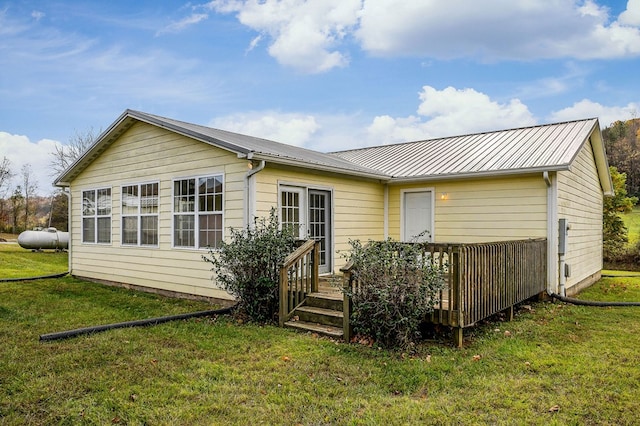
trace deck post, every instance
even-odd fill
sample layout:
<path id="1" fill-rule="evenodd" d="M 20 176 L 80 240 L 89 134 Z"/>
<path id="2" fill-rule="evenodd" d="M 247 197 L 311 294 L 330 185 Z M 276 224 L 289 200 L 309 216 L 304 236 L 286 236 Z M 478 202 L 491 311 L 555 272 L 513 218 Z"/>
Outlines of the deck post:
<path id="1" fill-rule="evenodd" d="M 288 309 L 288 276 L 286 268 L 281 267 L 280 272 L 279 294 L 280 298 L 279 309 L 279 323 L 280 327 L 284 327 L 284 324 L 287 319 Z"/>
<path id="2" fill-rule="evenodd" d="M 350 271 L 345 271 L 343 274 L 343 335 L 345 342 L 349 343 L 351 340 L 351 327 L 350 320 L 351 306 L 351 298 L 348 292 L 348 288 L 351 284 L 352 275 Z"/>
<path id="3" fill-rule="evenodd" d="M 453 335 L 454 345 L 458 348 L 462 348 L 463 344 L 463 328 L 461 327 L 454 327 L 453 330 Z"/>
<path id="4" fill-rule="evenodd" d="M 319 278 L 320 253 L 320 242 L 316 241 L 312 252 L 313 260 L 313 269 L 311 275 L 312 275 L 311 292 L 313 293 L 318 292 Z"/>

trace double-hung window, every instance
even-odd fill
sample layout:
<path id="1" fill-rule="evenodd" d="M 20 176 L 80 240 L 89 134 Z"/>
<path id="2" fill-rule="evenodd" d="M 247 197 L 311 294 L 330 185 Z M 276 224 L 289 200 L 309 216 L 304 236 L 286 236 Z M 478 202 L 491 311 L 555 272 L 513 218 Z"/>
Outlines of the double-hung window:
<path id="1" fill-rule="evenodd" d="M 82 192 L 82 243 L 111 243 L 111 188 L 97 189 L 87 190 Z"/>
<path id="2" fill-rule="evenodd" d="M 158 210 L 159 206 L 158 189 L 158 183 L 147 183 L 145 184 L 128 185 L 122 187 L 121 213 L 122 217 L 122 233 L 121 240 L 123 245 L 158 246 Z"/>
<path id="3" fill-rule="evenodd" d="M 173 197 L 173 247 L 204 248 L 208 247 L 217 248 L 223 239 L 223 175 L 214 175 L 210 176 L 174 180 Z"/>

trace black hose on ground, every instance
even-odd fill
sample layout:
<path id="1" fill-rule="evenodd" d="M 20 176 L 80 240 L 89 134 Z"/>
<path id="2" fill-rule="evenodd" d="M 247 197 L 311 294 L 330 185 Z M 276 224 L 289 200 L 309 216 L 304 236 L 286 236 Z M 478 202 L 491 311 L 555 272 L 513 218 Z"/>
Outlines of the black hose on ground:
<path id="1" fill-rule="evenodd" d="M 48 275 L 39 276 L 22 278 L 6 278 L 0 279 L 0 282 L 10 282 L 29 281 L 38 280 L 40 279 L 59 278 L 66 276 L 69 272 L 68 271 L 66 272 Z"/>
<path id="2" fill-rule="evenodd" d="M 614 302 L 592 301 L 584 300 L 566 297 L 551 293 L 550 296 L 559 300 L 563 302 L 578 305 L 588 306 L 603 307 L 622 306 L 620 307 L 629 306 L 640 306 L 640 302 Z"/>
<path id="3" fill-rule="evenodd" d="M 235 309 L 237 305 L 229 307 L 215 310 L 200 311 L 191 313 L 181 314 L 131 321 L 88 327 L 65 331 L 40 335 L 40 341 L 50 341 L 63 339 L 114 329 L 121 328 L 145 326 L 155 325 L 172 321 L 215 315 L 221 315 L 230 313 Z"/>

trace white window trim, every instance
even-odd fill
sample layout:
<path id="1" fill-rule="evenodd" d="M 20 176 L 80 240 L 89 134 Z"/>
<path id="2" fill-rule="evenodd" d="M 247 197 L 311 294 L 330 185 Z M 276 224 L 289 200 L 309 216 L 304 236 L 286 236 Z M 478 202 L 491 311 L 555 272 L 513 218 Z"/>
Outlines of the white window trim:
<path id="1" fill-rule="evenodd" d="M 226 176 L 222 171 L 189 176 L 177 177 L 172 179 L 171 188 L 171 245 L 172 249 L 181 250 L 187 250 L 208 251 L 207 247 L 199 248 L 199 241 L 198 200 L 197 183 L 198 179 L 203 178 L 220 176 L 222 181 L 222 212 L 213 212 L 221 215 L 222 221 L 222 233 L 221 240 L 224 241 L 226 237 L 225 226 L 226 196 L 227 191 L 226 184 Z M 194 214 L 194 246 L 175 246 L 175 214 L 184 214 L 184 212 L 175 212 L 175 182 L 178 181 L 187 180 L 188 179 L 195 179 L 196 183 L 196 189 L 194 211 L 187 214 Z"/>
<path id="2" fill-rule="evenodd" d="M 122 247 L 133 247 L 158 248 L 160 243 L 160 205 L 161 207 L 160 193 L 161 189 L 159 181 L 147 181 L 145 182 L 141 182 L 122 184 L 120 188 L 120 234 L 120 243 Z M 158 184 L 158 192 L 157 196 L 158 200 L 158 212 L 154 214 L 141 214 L 141 204 L 138 205 L 138 212 L 135 214 L 123 214 L 122 201 L 124 195 L 123 188 L 131 186 L 138 186 L 138 196 L 141 201 L 141 185 Z M 158 218 L 157 225 L 157 244 L 141 244 L 142 230 L 142 217 L 151 217 L 154 216 Z M 137 243 L 123 243 L 124 217 L 138 217 L 137 236 Z"/>
<path id="3" fill-rule="evenodd" d="M 81 232 L 80 238 L 82 244 L 93 245 L 112 245 L 113 241 L 113 194 L 114 192 L 112 187 L 98 187 L 94 188 L 87 188 L 80 191 L 81 196 L 80 207 Z M 97 193 L 102 190 L 110 190 L 110 215 L 98 215 L 97 200 Z M 104 218 L 109 217 L 110 231 L 110 242 L 98 242 L 98 218 Z M 96 203 L 94 216 L 84 216 L 84 192 L 93 191 L 95 194 Z M 84 218 L 95 218 L 94 238 L 93 242 L 84 241 Z"/>
<path id="4" fill-rule="evenodd" d="M 401 241 L 407 241 L 405 234 L 405 193 L 430 192 L 431 196 L 431 220 L 429 232 L 430 236 L 428 241 L 431 242 L 435 241 L 436 232 L 435 227 L 435 187 L 426 187 L 422 188 L 416 188 L 400 189 L 400 237 Z"/>

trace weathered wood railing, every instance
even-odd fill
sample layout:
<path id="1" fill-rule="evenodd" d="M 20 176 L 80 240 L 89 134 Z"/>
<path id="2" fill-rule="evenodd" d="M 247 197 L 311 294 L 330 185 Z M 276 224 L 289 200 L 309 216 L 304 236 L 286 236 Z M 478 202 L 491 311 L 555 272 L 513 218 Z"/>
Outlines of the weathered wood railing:
<path id="1" fill-rule="evenodd" d="M 318 271 L 320 247 L 320 243 L 313 240 L 309 240 L 304 242 L 292 253 L 286 258 L 280 268 L 279 305 L 279 325 L 284 327 L 284 323 L 289 319 L 295 308 L 303 304 L 306 298 L 310 293 L 318 291 L 318 286 L 319 276 Z"/>
<path id="2" fill-rule="evenodd" d="M 405 243 L 409 244 L 421 244 L 424 257 L 440 267 L 447 286 L 440 292 L 439 300 L 433 312 L 426 319 L 433 323 L 454 327 L 454 340 L 458 347 L 462 345 L 462 329 L 490 316 L 509 309 L 512 317 L 514 305 L 546 291 L 547 269 L 547 246 L 546 239 L 523 240 L 488 243 L 458 244 L 430 243 Z M 354 292 L 361 285 L 356 278 L 357 274 L 352 265 L 347 265 L 342 269 L 345 285 L 351 286 Z M 351 303 L 345 295 L 344 307 L 345 327 L 345 338 L 349 338 L 351 330 L 348 321 L 351 310 Z"/>

